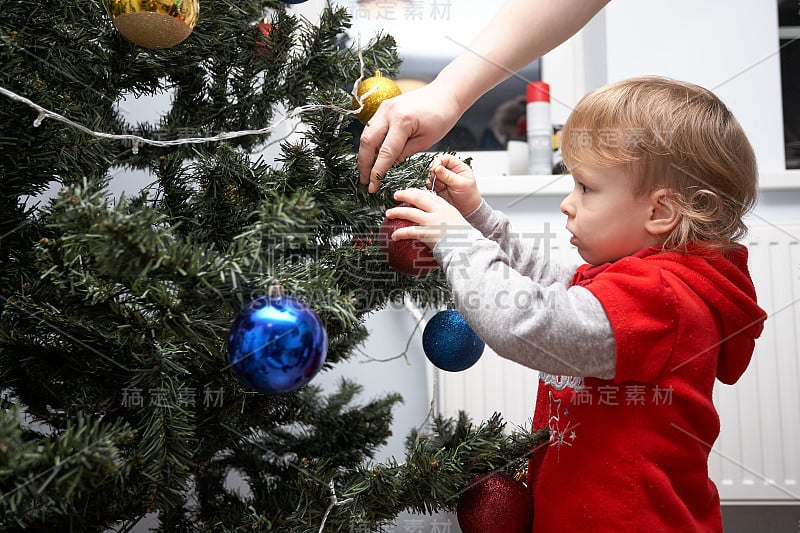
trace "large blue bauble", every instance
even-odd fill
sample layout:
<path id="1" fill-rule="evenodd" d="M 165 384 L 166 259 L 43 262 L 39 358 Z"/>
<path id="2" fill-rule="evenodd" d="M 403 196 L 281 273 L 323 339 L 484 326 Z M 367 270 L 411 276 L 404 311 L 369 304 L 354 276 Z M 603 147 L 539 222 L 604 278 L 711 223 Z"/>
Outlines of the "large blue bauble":
<path id="1" fill-rule="evenodd" d="M 437 367 L 443 370 L 453 372 L 463 371 L 472 366 L 479 360 L 485 348 L 485 344 L 472 329 L 460 313 L 454 309 L 448 309 L 439 312 L 432 317 L 424 329 L 422 342 L 424 351 L 428 359 Z"/>
<path id="2" fill-rule="evenodd" d="M 261 296 L 242 309 L 232 324 L 228 341 L 227 357 L 231 368 L 241 383 L 254 390 L 267 394 L 279 394 L 295 391 L 310 381 L 320 369 L 325 360 L 327 352 L 327 333 L 318 316 L 301 301 L 290 295 Z"/>

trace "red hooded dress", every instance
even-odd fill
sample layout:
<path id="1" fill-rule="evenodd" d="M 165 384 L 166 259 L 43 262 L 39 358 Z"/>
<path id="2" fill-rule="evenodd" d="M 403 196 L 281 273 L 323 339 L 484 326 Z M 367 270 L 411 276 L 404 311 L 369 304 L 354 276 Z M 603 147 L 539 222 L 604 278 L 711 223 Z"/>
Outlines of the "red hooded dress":
<path id="1" fill-rule="evenodd" d="M 600 301 L 609 319 L 616 342 L 616 376 L 610 380 L 541 374 L 532 428 L 549 428 L 551 443 L 536 452 L 529 466 L 529 482 L 534 498 L 534 532 L 539 533 L 562 531 L 599 532 L 721 532 L 722 525 L 718 491 L 708 476 L 708 455 L 719 433 L 719 418 L 711 399 L 716 378 L 727 384 L 735 383 L 746 369 L 767 314 L 756 303 L 755 291 L 747 269 L 747 250 L 743 247 L 725 255 L 697 250 L 685 255 L 652 247 L 610 264 L 579 267 L 572 284 L 587 288 Z"/>

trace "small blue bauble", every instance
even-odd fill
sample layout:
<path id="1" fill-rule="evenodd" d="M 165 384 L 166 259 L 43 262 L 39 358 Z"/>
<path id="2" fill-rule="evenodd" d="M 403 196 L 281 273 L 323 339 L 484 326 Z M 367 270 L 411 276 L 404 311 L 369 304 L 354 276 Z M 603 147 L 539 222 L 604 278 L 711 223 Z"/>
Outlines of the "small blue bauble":
<path id="1" fill-rule="evenodd" d="M 422 342 L 424 351 L 427 357 L 436 367 L 446 371 L 455 372 L 462 371 L 474 365 L 480 358 L 485 348 L 485 344 L 472 329 L 460 313 L 454 309 L 448 309 L 439 312 L 431 318 L 424 329 Z"/>
<path id="2" fill-rule="evenodd" d="M 254 390 L 267 394 L 279 394 L 295 391 L 310 381 L 320 369 L 325 360 L 327 352 L 327 333 L 318 316 L 300 300 L 288 295 L 259 297 L 243 308 L 233 322 L 228 340 L 227 356 L 231 368 L 241 383 Z"/>

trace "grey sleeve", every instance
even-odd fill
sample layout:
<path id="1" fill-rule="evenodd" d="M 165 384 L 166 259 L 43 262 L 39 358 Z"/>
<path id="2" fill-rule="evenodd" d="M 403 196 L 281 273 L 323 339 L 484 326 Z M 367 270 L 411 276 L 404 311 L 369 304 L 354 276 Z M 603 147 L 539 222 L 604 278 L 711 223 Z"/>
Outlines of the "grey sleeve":
<path id="1" fill-rule="evenodd" d="M 545 284 L 556 282 L 569 284 L 575 271 L 576 265 L 564 265 L 545 260 L 552 241 L 555 237 L 546 225 L 542 232 L 516 233 L 512 231 L 510 221 L 502 212 L 494 210 L 483 200 L 479 207 L 464 218 L 486 238 L 495 241 L 508 258 L 510 266 L 521 273 Z"/>
<path id="2" fill-rule="evenodd" d="M 497 241 L 479 237 L 468 241 L 447 236 L 434 247 L 434 255 L 444 271 L 453 293 L 455 306 L 479 336 L 499 355 L 528 367 L 556 375 L 594 377 L 610 379 L 614 376 L 616 364 L 616 344 L 610 324 L 600 302 L 585 288 L 554 280 L 548 275 L 533 277 L 523 274 L 512 266 L 512 261 Z M 539 270 L 534 266 L 530 272 L 536 274 Z"/>

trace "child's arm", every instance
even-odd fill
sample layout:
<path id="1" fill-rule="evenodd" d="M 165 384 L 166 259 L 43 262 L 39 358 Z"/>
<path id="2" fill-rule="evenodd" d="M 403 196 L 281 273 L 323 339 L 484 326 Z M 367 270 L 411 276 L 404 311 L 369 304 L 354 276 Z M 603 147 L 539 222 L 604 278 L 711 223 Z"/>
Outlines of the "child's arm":
<path id="1" fill-rule="evenodd" d="M 396 192 L 395 200 L 411 204 L 415 207 L 398 207 L 387 210 L 387 218 L 402 218 L 413 221 L 420 226 L 397 229 L 391 237 L 395 240 L 416 238 L 424 242 L 433 249 L 441 238 L 447 236 L 462 243 L 468 243 L 481 236 L 494 241 L 507 258 L 509 265 L 522 274 L 545 285 L 556 282 L 568 284 L 574 275 L 576 266 L 556 263 L 547 260 L 547 248 L 550 244 L 547 236 L 532 236 L 529 240 L 510 231 L 510 222 L 504 214 L 491 208 L 483 201 L 479 208 L 465 218 L 441 197 L 437 197 L 423 190 L 412 189 Z"/>
<path id="2" fill-rule="evenodd" d="M 535 279 L 515 270 L 508 255 L 498 243 L 476 234 L 454 206 L 427 191 L 412 189 L 396 193 L 395 198 L 415 205 L 387 210 L 387 216 L 408 219 L 419 225 L 399 229 L 394 232 L 392 239 L 417 238 L 430 246 L 446 275 L 458 309 L 480 337 L 500 355 L 526 366 L 554 374 L 608 378 L 614 377 L 616 365 L 616 349 L 612 330 L 601 304 L 589 291 L 581 287 L 567 287 L 568 280 L 555 283 L 544 276 Z"/>
<path id="3" fill-rule="evenodd" d="M 508 257 L 495 242 L 483 238 L 466 243 L 448 235 L 437 244 L 433 253 L 446 275 L 457 308 L 477 334 L 499 355 L 528 367 L 556 375 L 580 376 L 612 379 L 616 372 L 616 344 L 612 328 L 603 307 L 594 295 L 585 288 L 577 286 L 569 287 L 568 282 L 554 282 L 538 281 L 523 275 L 512 267 Z"/>
<path id="4" fill-rule="evenodd" d="M 522 274 L 546 285 L 556 282 L 566 284 L 570 283 L 577 267 L 577 263 L 559 263 L 550 260 L 550 253 L 555 235 L 551 233 L 547 227 L 541 232 L 519 233 L 512 231 L 511 223 L 507 216 L 500 211 L 492 209 L 489 205 L 483 202 L 480 207 L 466 218 L 467 222 L 480 231 L 486 238 L 497 242 L 499 246 L 508 256 L 510 266 Z"/>

